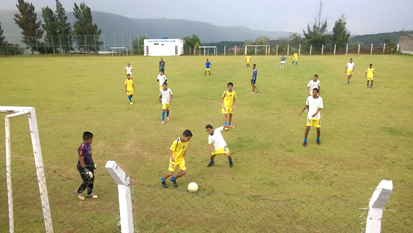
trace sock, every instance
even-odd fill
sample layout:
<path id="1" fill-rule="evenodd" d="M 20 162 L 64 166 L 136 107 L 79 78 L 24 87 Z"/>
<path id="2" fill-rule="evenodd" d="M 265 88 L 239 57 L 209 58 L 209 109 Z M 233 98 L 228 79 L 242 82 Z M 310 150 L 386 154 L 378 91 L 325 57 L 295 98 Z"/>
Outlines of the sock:
<path id="1" fill-rule="evenodd" d="M 214 164 L 214 161 L 210 161 L 210 164 Z"/>
<path id="2" fill-rule="evenodd" d="M 351 81 L 348 81 L 348 85 L 350 82 Z"/>
<path id="3" fill-rule="evenodd" d="M 227 126 L 227 122 L 224 122 L 224 126 Z"/>
<path id="4" fill-rule="evenodd" d="M 162 112 L 162 121 L 164 121 L 165 117 L 165 112 Z"/>
<path id="5" fill-rule="evenodd" d="M 297 66 L 297 61 L 296 64 Z"/>
<path id="6" fill-rule="evenodd" d="M 165 182 L 165 180 L 162 176 L 161 181 L 164 182 Z"/>
<path id="7" fill-rule="evenodd" d="M 307 142 L 307 139 L 304 139 L 304 142 Z"/>
<path id="8" fill-rule="evenodd" d="M 321 139 L 317 138 L 317 142 L 318 141 Z"/>
<path id="9" fill-rule="evenodd" d="M 231 126 L 231 123 L 228 123 L 229 126 Z"/>
<path id="10" fill-rule="evenodd" d="M 373 84 L 370 85 L 373 86 Z"/>
<path id="11" fill-rule="evenodd" d="M 231 162 L 232 160 L 232 158 L 227 159 Z"/>
<path id="12" fill-rule="evenodd" d="M 171 179 L 171 180 L 176 181 L 176 179 L 173 175 Z"/>
<path id="13" fill-rule="evenodd" d="M 167 111 L 167 117 L 169 117 L 169 111 Z"/>
<path id="14" fill-rule="evenodd" d="M 131 96 L 128 96 L 128 100 L 131 101 Z"/>

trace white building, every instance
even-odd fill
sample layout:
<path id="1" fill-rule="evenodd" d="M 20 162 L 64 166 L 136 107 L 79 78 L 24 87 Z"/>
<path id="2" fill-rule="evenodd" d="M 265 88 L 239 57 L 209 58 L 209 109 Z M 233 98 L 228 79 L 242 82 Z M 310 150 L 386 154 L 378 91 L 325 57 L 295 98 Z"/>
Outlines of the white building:
<path id="1" fill-rule="evenodd" d="M 183 54 L 183 44 L 184 44 L 183 40 L 179 39 L 145 39 L 144 42 L 144 56 L 179 56 Z"/>

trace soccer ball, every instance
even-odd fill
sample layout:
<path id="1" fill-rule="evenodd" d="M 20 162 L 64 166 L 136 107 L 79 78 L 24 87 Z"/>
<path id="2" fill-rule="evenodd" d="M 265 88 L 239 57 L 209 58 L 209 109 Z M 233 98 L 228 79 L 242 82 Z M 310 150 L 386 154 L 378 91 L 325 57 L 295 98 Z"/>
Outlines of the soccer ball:
<path id="1" fill-rule="evenodd" d="M 198 185 L 194 182 L 190 182 L 192 183 L 189 183 L 188 187 L 188 191 L 191 192 L 196 192 L 198 189 Z"/>

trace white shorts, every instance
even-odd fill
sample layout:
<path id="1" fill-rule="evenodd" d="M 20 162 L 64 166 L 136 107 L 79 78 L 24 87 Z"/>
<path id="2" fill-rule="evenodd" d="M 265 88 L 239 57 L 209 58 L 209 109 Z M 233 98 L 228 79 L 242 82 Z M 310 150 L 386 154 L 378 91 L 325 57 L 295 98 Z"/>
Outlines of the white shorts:
<path id="1" fill-rule="evenodd" d="M 285 61 L 281 61 L 281 64 L 285 64 Z"/>

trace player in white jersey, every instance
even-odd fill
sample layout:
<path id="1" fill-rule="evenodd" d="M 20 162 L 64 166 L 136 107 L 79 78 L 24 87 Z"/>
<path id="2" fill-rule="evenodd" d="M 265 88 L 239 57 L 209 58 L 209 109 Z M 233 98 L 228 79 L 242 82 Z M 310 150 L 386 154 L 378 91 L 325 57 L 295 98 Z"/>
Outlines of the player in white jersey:
<path id="1" fill-rule="evenodd" d="M 163 83 L 167 82 L 167 79 L 165 75 L 164 76 L 162 69 L 161 71 L 160 69 L 159 74 L 157 77 L 157 82 L 159 85 L 159 91 L 163 89 Z"/>
<path id="2" fill-rule="evenodd" d="M 346 72 L 347 74 L 348 85 L 350 82 L 350 80 L 352 76 L 355 66 L 355 63 L 354 63 L 352 58 L 350 58 L 350 60 L 347 65 L 345 70 L 345 74 Z"/>
<path id="3" fill-rule="evenodd" d="M 166 124 L 165 123 L 164 121 L 165 119 L 165 112 L 166 114 L 167 120 L 169 120 L 169 108 L 173 98 L 173 94 L 171 89 L 167 87 L 167 82 L 163 83 L 163 90 L 162 88 L 159 92 L 159 102 L 162 103 L 162 125 Z"/>
<path id="4" fill-rule="evenodd" d="M 318 79 L 318 75 L 316 73 L 313 78 L 314 79 L 310 81 L 307 86 L 308 88 L 307 87 L 307 92 L 308 96 L 312 96 L 312 93 L 313 89 L 317 88 L 318 90 L 318 95 L 321 95 L 321 91 L 320 82 Z"/>
<path id="5" fill-rule="evenodd" d="M 209 150 L 210 149 L 212 144 L 214 145 L 214 150 L 211 155 L 210 160 L 211 160 L 207 167 L 211 167 L 214 163 L 214 159 L 216 155 L 220 155 L 225 154 L 227 157 L 229 161 L 229 165 L 232 169 L 233 165 L 232 158 L 230 154 L 230 152 L 224 139 L 221 133 L 222 130 L 228 126 L 223 126 L 218 128 L 214 130 L 212 126 L 213 125 L 208 124 L 206 127 L 206 131 L 207 131 L 209 135 L 208 140 L 208 145 L 207 150 Z"/>
<path id="6" fill-rule="evenodd" d="M 312 127 L 313 123 L 317 130 L 317 144 L 319 145 L 321 144 L 320 139 L 320 126 L 321 128 L 320 112 L 323 107 L 323 99 L 319 96 L 318 95 L 318 89 L 316 88 L 314 89 L 313 90 L 313 95 L 308 97 L 306 103 L 306 104 L 302 110 L 299 114 L 300 117 L 303 112 L 309 106 L 307 121 L 303 145 L 304 147 L 307 146 L 307 138 L 311 125 Z"/>
<path id="7" fill-rule="evenodd" d="M 127 75 L 129 74 L 131 78 L 132 76 L 133 67 L 130 66 L 130 63 L 128 63 L 126 67 L 123 69 L 125 70 Z"/>

